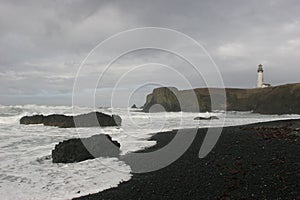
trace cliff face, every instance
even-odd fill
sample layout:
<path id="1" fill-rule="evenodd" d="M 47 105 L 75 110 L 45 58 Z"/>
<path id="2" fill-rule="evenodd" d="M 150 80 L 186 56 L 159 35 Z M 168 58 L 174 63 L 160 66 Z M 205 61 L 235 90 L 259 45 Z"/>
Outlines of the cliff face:
<path id="1" fill-rule="evenodd" d="M 158 88 L 153 90 L 153 93 L 148 95 L 146 99 L 147 102 L 146 103 L 143 108 L 144 111 L 149 111 L 152 105 L 158 104 L 162 105 L 165 109 L 165 110 L 169 112 L 172 111 L 176 112 L 181 110 L 179 104 L 179 103 L 176 97 L 179 91 L 175 88 L 171 88 L 163 87 L 162 88 Z"/>
<path id="2" fill-rule="evenodd" d="M 244 89 L 239 89 L 229 88 L 225 89 L 226 97 L 222 89 L 214 88 L 209 90 L 206 88 L 200 88 L 192 90 L 186 90 L 180 91 L 175 88 L 166 88 L 166 87 L 154 89 L 152 93 L 147 96 L 143 111 L 147 113 L 153 104 L 159 104 L 163 106 L 166 111 L 187 111 L 200 112 L 211 111 L 212 107 L 211 100 L 211 95 L 215 101 L 214 102 L 214 109 L 220 110 L 237 111 L 251 111 L 263 114 L 300 114 L 300 83 L 297 84 L 290 84 L 279 86 L 266 88 Z M 226 102 L 222 99 L 226 98 Z"/>

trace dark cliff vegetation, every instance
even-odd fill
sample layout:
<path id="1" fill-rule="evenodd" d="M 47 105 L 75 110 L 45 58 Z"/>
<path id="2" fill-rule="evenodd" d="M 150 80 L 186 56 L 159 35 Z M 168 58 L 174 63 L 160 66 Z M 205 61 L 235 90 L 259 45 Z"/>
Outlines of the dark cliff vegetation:
<path id="1" fill-rule="evenodd" d="M 223 89 L 215 88 L 207 89 L 209 88 L 200 88 L 192 90 L 184 90 L 180 91 L 175 88 L 171 88 L 163 87 L 154 89 L 152 93 L 147 96 L 146 102 L 143 107 L 143 112 L 149 112 L 150 108 L 155 104 L 159 104 L 163 106 L 167 112 L 171 111 L 175 112 L 180 111 L 189 111 L 200 112 L 212 111 L 211 101 L 211 97 L 216 100 L 216 105 L 214 109 L 232 111 L 252 111 L 256 113 L 267 114 L 300 114 L 300 83 L 296 84 L 290 84 L 266 88 L 245 89 L 225 88 L 226 98 L 226 102 L 222 101 L 223 96 Z M 197 101 L 192 101 L 190 97 L 192 93 L 197 97 Z M 184 101 L 183 105 L 179 104 Z M 194 106 L 195 103 L 199 105 Z"/>

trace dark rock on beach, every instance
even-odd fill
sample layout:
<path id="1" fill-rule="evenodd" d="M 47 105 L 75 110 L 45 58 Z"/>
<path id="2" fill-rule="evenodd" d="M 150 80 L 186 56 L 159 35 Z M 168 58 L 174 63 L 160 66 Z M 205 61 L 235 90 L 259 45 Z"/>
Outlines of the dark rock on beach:
<path id="1" fill-rule="evenodd" d="M 167 167 L 151 172 L 139 174 L 134 174 L 131 180 L 121 183 L 118 187 L 109 189 L 98 193 L 77 198 L 82 200 L 101 199 L 117 200 L 122 199 L 132 200 L 137 199 L 145 200 L 170 199 L 178 200 L 185 199 L 217 199 L 221 200 L 230 199 L 300 199 L 300 164 L 300 137 L 291 133 L 299 131 L 300 125 L 300 120 L 287 120 L 285 121 L 279 121 L 224 128 L 222 134 L 217 143 L 209 154 L 200 160 L 199 155 L 199 150 L 208 129 L 198 129 L 197 135 L 192 144 L 184 154 L 177 160 Z M 168 144 L 176 134 L 176 131 L 155 134 L 151 139 L 157 141 L 156 145 L 147 149 L 142 152 L 149 152 L 157 150 Z"/>
<path id="2" fill-rule="evenodd" d="M 211 116 L 207 117 L 195 117 L 194 120 L 207 120 L 220 119 L 216 116 Z"/>
<path id="3" fill-rule="evenodd" d="M 69 163 L 78 162 L 99 157 L 118 157 L 120 152 L 119 147 L 120 149 L 120 144 L 116 141 L 112 140 L 112 138 L 108 135 L 100 134 L 87 138 L 77 138 L 66 140 L 57 144 L 52 152 L 52 158 L 53 163 Z"/>
<path id="4" fill-rule="evenodd" d="M 41 115 L 25 116 L 20 119 L 20 124 L 26 124 L 24 125 L 33 124 L 43 124 L 46 126 L 56 126 L 62 128 L 83 127 L 94 127 L 99 126 L 103 127 L 108 126 L 120 126 L 122 121 L 120 116 L 116 115 L 112 115 L 112 116 L 99 112 L 90 112 L 92 113 L 78 115 L 76 116 L 69 116 L 58 114 L 49 115 L 47 116 Z"/>

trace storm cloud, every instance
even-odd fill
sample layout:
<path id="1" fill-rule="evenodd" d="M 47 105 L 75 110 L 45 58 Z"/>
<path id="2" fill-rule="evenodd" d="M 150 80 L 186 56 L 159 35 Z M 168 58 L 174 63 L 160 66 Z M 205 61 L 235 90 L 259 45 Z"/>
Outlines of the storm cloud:
<path id="1" fill-rule="evenodd" d="M 82 0 L 68 1 L 27 1 L 1 0 L 0 5 L 0 104 L 39 104 L 70 105 L 75 78 L 81 62 L 96 45 L 113 35 L 129 29 L 145 27 L 159 27 L 171 29 L 184 33 L 203 45 L 219 68 L 226 87 L 232 87 L 251 88 L 256 86 L 256 70 L 259 63 L 264 65 L 266 82 L 276 85 L 295 82 L 299 82 L 300 44 L 300 2 L 296 0 L 270 0 L 260 1 L 256 0 L 248 1 L 233 0 L 213 1 L 178 1 L 174 0 L 160 1 L 87 1 Z M 119 77 L 130 71 L 131 67 L 145 63 L 161 63 L 182 71 L 193 87 L 206 87 L 205 82 L 188 70 L 190 66 L 180 59 L 161 51 L 146 50 L 125 56 L 107 72 L 107 81 L 97 90 L 98 106 L 109 106 L 112 89 Z M 146 70 L 138 70 L 127 78 L 116 91 L 127 96 L 144 80 L 167 80 L 164 84 L 177 86 L 181 89 L 187 89 L 176 77 L 164 71 L 163 67 L 149 64 Z M 145 99 L 145 94 L 149 93 L 157 84 L 137 90 L 135 102 L 142 104 Z M 105 64 L 100 61 L 95 62 L 87 60 L 87 64 L 93 65 L 98 69 L 105 69 Z M 91 70 L 80 74 L 84 80 L 92 76 L 100 76 Z M 87 85 L 86 91 L 94 90 Z M 212 79 L 215 77 L 204 77 Z"/>

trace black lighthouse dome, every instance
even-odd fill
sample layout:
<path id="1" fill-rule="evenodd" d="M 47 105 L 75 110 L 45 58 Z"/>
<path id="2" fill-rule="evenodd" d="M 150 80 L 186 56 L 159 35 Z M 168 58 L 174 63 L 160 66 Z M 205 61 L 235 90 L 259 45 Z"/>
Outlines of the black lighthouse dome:
<path id="1" fill-rule="evenodd" d="M 258 65 L 258 70 L 256 71 L 260 72 L 263 72 L 263 65 L 261 64 Z"/>

